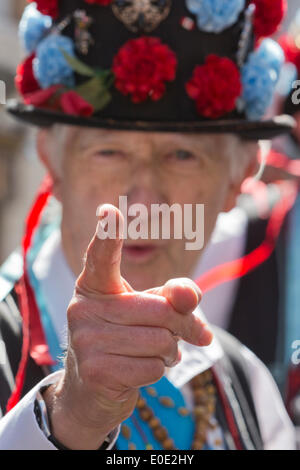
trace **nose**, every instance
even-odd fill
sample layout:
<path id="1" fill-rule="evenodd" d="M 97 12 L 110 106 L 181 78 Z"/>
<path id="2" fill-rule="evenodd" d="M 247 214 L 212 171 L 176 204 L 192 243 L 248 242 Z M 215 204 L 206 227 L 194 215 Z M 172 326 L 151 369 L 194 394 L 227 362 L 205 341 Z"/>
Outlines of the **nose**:
<path id="1" fill-rule="evenodd" d="M 157 163 L 150 161 L 139 161 L 132 170 L 131 180 L 127 195 L 129 204 L 142 204 L 146 206 L 148 210 L 151 209 L 151 204 L 160 204 L 167 201 L 164 194 L 164 190 L 157 166 Z"/>

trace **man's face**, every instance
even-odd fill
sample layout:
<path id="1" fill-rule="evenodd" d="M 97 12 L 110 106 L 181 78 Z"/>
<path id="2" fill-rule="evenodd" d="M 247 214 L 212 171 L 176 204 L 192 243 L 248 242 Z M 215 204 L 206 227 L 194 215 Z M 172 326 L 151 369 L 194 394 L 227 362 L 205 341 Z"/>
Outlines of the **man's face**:
<path id="1" fill-rule="evenodd" d="M 84 254 L 96 227 L 96 209 L 100 204 L 109 203 L 119 207 L 119 196 L 127 196 L 128 207 L 135 203 L 144 204 L 150 210 L 152 204 L 166 204 L 170 206 L 174 204 L 205 204 L 205 222 L 204 231 L 206 244 L 214 227 L 218 213 L 226 208 L 233 197 L 234 190 L 230 177 L 230 152 L 234 151 L 235 138 L 229 135 L 195 135 L 168 133 L 155 133 L 86 129 L 69 126 L 50 131 L 50 139 L 57 139 L 61 162 L 60 174 L 52 169 L 54 165 L 50 163 L 55 182 L 55 193 L 62 203 L 63 209 L 62 233 L 64 250 L 71 266 L 76 275 L 81 271 Z M 122 259 L 122 275 L 137 291 L 164 284 L 169 278 L 191 276 L 199 259 L 200 251 L 185 250 L 187 239 L 161 240 L 125 240 Z M 60 138 L 54 135 L 61 132 Z"/>

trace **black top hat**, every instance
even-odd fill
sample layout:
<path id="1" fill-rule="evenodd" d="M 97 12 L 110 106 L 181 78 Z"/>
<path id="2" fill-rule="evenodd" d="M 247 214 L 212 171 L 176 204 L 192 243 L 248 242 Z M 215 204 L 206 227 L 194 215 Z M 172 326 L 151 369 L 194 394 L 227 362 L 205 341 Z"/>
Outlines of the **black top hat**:
<path id="1" fill-rule="evenodd" d="M 293 120 L 286 115 L 265 121 L 261 120 L 271 102 L 283 57 L 280 47 L 270 39 L 261 39 L 275 32 L 283 16 L 285 0 L 272 0 L 272 16 L 267 0 L 55 0 L 37 0 L 26 7 L 20 26 L 20 35 L 29 57 L 18 67 L 16 83 L 24 102 L 9 101 L 8 110 L 17 117 L 39 126 L 48 126 L 55 123 L 128 130 L 195 132 L 214 133 L 218 132 L 235 133 L 247 139 L 271 138 L 292 128 Z"/>

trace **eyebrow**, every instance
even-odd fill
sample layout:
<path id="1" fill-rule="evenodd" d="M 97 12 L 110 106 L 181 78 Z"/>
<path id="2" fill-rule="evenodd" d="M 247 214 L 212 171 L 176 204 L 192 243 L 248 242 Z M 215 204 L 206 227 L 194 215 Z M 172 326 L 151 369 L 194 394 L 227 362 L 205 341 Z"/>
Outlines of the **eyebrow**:
<path id="1" fill-rule="evenodd" d="M 98 129 L 94 131 L 87 130 L 91 134 L 87 137 L 83 137 L 83 132 L 80 132 L 76 134 L 76 138 L 79 142 L 79 150 L 83 150 L 94 144 L 96 142 L 103 138 L 103 140 L 107 137 L 115 138 L 116 136 L 111 134 L 111 132 L 104 129 Z"/>
<path id="2" fill-rule="evenodd" d="M 85 139 L 82 134 L 85 130 L 75 133 L 73 141 L 74 143 L 78 142 L 78 147 L 81 152 L 92 146 L 102 140 L 109 143 L 113 142 L 118 144 L 124 135 L 122 131 L 115 131 L 98 128 L 100 129 L 88 129 L 89 135 Z M 188 145 L 200 150 L 210 153 L 214 153 L 216 142 L 212 135 L 210 140 L 213 144 L 212 146 L 208 146 L 209 143 L 206 136 L 201 136 L 197 134 L 189 134 L 189 135 L 173 133 L 167 133 L 163 136 L 165 137 L 161 142 L 162 146 L 169 143 L 173 145 L 183 146 Z M 130 140 L 130 133 L 125 141 L 121 142 L 122 144 L 126 145 Z"/>

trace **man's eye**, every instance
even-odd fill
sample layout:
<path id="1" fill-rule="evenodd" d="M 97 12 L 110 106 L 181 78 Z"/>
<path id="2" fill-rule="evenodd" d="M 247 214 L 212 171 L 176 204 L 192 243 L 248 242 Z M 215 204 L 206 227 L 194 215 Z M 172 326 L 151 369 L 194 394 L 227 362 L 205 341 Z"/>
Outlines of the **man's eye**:
<path id="1" fill-rule="evenodd" d="M 114 150 L 109 149 L 105 150 L 100 150 L 96 153 L 101 156 L 106 156 L 108 157 L 113 156 L 119 153 L 120 152 L 118 152 Z"/>
<path id="2" fill-rule="evenodd" d="M 175 156 L 177 160 L 181 161 L 185 161 L 194 159 L 194 155 L 191 152 L 183 150 L 176 150 L 178 151 L 174 152 L 174 156 Z"/>

